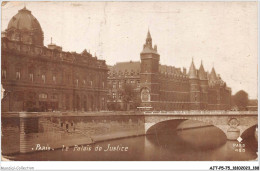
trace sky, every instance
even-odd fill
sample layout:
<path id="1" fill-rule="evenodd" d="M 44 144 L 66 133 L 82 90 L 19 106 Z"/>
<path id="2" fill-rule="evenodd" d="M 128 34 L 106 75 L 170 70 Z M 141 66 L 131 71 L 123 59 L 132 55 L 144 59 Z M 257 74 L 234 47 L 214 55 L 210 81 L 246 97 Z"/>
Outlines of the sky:
<path id="1" fill-rule="evenodd" d="M 2 6 L 2 32 L 6 29 L 9 21 L 22 7 L 26 6 L 38 20 L 44 33 L 44 45 L 46 46 L 51 42 L 51 36 L 54 43 L 62 47 L 64 51 L 76 52 L 81 53 L 85 48 L 94 55 L 96 53 L 99 59 L 104 59 L 108 65 L 113 65 L 118 62 L 131 61 L 139 61 L 143 45 L 149 28 L 153 40 L 153 44 L 156 44 L 160 57 L 160 63 L 182 68 L 184 67 L 188 69 L 193 57 L 196 68 L 198 69 L 202 60 L 205 70 L 211 71 L 213 65 L 216 71 L 232 90 L 232 95 L 240 90 L 244 90 L 249 93 L 249 98 L 257 98 L 257 71 L 258 67 L 257 48 L 257 2 L 24 2 L 9 2 Z"/>

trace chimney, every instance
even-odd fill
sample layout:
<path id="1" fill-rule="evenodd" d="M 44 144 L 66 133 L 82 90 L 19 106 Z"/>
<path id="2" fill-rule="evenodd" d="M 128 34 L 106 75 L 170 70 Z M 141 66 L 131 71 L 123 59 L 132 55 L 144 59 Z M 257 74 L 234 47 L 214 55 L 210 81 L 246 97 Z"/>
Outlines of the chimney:
<path id="1" fill-rule="evenodd" d="M 183 67 L 183 74 L 187 75 L 186 74 L 186 68 Z"/>

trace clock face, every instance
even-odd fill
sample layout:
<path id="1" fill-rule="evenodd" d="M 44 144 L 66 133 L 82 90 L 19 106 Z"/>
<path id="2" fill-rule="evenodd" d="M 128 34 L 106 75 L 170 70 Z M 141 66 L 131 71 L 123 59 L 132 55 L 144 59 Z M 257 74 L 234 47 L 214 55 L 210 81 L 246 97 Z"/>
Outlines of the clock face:
<path id="1" fill-rule="evenodd" d="M 142 89 L 141 94 L 141 98 L 142 102 L 149 102 L 150 100 L 150 94 L 148 89 L 147 88 L 143 88 L 145 89 Z"/>

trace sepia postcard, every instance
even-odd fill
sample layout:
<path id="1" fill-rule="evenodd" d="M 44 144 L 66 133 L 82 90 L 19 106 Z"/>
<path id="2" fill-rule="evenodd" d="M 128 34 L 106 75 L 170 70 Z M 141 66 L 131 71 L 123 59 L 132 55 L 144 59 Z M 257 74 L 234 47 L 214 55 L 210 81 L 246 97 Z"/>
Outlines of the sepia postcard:
<path id="1" fill-rule="evenodd" d="M 105 1 L 101 2 L 37 1 L 3 1 L 1 7 L 1 163 L 16 163 L 16 161 L 169 161 L 212 161 L 204 170 L 259 170 L 258 157 L 258 1 L 215 1 L 193 2 L 189 1 L 147 2 L 138 1 L 120 2 Z M 16 166 L 16 170 L 37 170 L 37 166 L 31 168 L 25 165 Z M 219 165 L 215 161 L 232 161 L 234 165 Z M 1 169 L 13 169 L 2 164 Z M 189 166 L 182 166 L 183 170 Z"/>

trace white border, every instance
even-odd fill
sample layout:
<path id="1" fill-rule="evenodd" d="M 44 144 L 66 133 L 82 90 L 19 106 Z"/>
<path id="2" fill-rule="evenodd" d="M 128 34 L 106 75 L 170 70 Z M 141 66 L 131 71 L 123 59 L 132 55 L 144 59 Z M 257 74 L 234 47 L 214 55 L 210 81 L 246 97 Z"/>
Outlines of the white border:
<path id="1" fill-rule="evenodd" d="M 5 167 L 10 169 L 7 170 L 25 170 L 26 167 L 32 167 L 36 170 L 208 170 L 212 166 L 230 166 L 231 169 L 234 166 L 252 166 L 259 166 L 259 159 L 256 161 L 206 161 L 208 162 L 202 161 L 167 161 L 163 162 L 151 161 L 145 162 L 147 161 L 133 162 L 127 162 L 115 161 L 117 162 L 104 161 L 100 162 L 100 161 L 91 162 L 87 161 L 80 161 L 76 162 L 70 161 L 63 162 L 51 161 L 4 161 L 3 162 L 1 158 L 0 164 L 1 168 Z M 258 47 L 259 45 L 259 12 L 260 6 L 258 0 Z M 260 73 L 258 69 L 258 83 L 260 78 Z M 258 67 L 259 65 L 259 50 L 258 52 Z M 26 1 L 40 1 L 38 0 L 23 0 Z M 259 96 L 259 92 L 260 88 L 258 85 L 258 98 Z M 259 107 L 260 106 L 258 102 L 258 114 L 260 110 Z M 134 0 L 137 1 L 150 1 L 148 0 Z M 210 0 L 196 0 L 199 1 L 212 1 Z M 132 0 L 120 0 L 123 1 L 134 1 Z M 250 1 L 248 0 L 236 0 L 239 1 Z M 97 0 L 100 1 L 110 1 L 108 0 Z M 258 150 L 260 143 L 258 140 Z M 173 0 L 176 1 L 185 1 L 183 0 Z M 188 1 L 197 1 L 195 0 L 185 0 Z M 0 0 L 2 5 L 3 0 Z M 258 131 L 258 138 L 260 134 Z M 87 0 L 90 1 L 96 1 L 94 0 Z M 231 0 L 224 0 L 227 1 L 233 1 Z M 55 0 L 60 2 L 61 0 Z M 259 123 L 259 117 L 258 119 L 258 125 Z M 79 1 L 84 1 L 82 0 L 76 0 Z M 155 0 L 149 0 L 152 1 L 157 1 Z M 69 0 L 62 0 L 65 1 Z M 0 144 L 1 146 L 1 139 Z M 17 0 L 15 1 L 21 1 Z M 222 1 L 218 0 L 216 1 Z M 1 117 L 0 120 L 1 123 Z M 0 129 L 1 132 L 1 126 Z"/>

